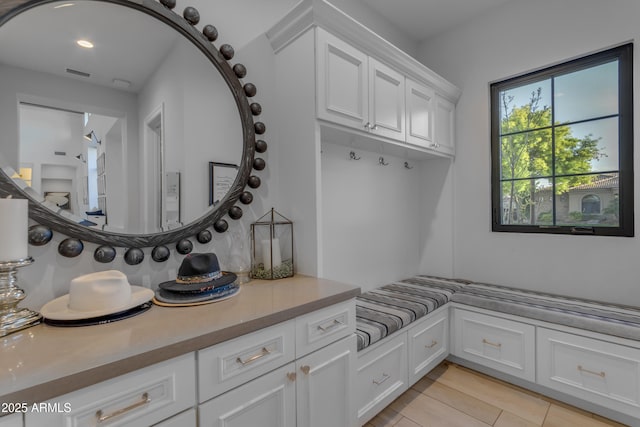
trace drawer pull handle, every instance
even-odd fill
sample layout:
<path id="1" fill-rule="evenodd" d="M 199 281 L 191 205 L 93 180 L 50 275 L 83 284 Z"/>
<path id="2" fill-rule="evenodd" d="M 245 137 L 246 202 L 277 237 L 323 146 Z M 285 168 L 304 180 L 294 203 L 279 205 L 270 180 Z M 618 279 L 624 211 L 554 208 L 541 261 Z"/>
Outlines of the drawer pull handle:
<path id="1" fill-rule="evenodd" d="M 430 349 L 434 347 L 438 344 L 438 342 L 434 340 L 433 339 L 430 345 L 425 345 L 425 348 Z"/>
<path id="2" fill-rule="evenodd" d="M 304 365 L 300 367 L 301 371 L 306 375 L 308 375 L 311 369 L 309 365 Z"/>
<path id="3" fill-rule="evenodd" d="M 378 380 L 373 379 L 373 383 L 377 385 L 381 385 L 382 384 L 390 378 L 391 376 L 385 373 L 383 373 L 381 378 Z"/>
<path id="4" fill-rule="evenodd" d="M 500 343 L 496 343 L 486 340 L 488 339 L 484 339 L 483 338 L 482 343 L 485 344 L 498 348 L 501 348 L 502 344 Z"/>
<path id="5" fill-rule="evenodd" d="M 318 324 L 317 329 L 323 332 L 326 332 L 338 326 L 344 326 L 344 323 L 337 319 L 334 319 L 332 323 L 331 323 L 327 326 L 319 325 Z"/>
<path id="6" fill-rule="evenodd" d="M 101 423 L 113 418 L 124 414 L 137 408 L 152 402 L 147 392 L 146 392 L 141 395 L 141 400 L 128 406 L 105 415 L 102 410 L 98 410 L 95 415 L 97 419 L 97 423 Z"/>
<path id="7" fill-rule="evenodd" d="M 235 360 L 239 363 L 244 366 L 245 366 L 257 360 L 270 354 L 272 352 L 265 347 L 263 347 L 260 353 L 254 355 L 245 360 L 244 360 L 239 357 Z"/>
<path id="8" fill-rule="evenodd" d="M 288 379 L 290 382 L 294 382 L 296 380 L 297 374 L 294 372 L 289 372 L 286 374 Z"/>
<path id="9" fill-rule="evenodd" d="M 584 368 L 580 365 L 578 365 L 577 368 L 580 372 L 582 372 L 590 374 L 601 377 L 601 378 L 605 378 L 606 374 L 604 371 L 598 372 L 592 371 Z"/>

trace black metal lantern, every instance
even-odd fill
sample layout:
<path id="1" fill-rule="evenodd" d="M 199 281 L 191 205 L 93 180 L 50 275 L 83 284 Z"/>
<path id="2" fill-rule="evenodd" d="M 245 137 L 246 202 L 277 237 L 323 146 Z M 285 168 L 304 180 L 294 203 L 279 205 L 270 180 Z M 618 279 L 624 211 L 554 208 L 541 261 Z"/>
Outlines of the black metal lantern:
<path id="1" fill-rule="evenodd" d="M 293 222 L 273 209 L 268 212 L 251 225 L 251 276 L 255 279 L 280 279 L 294 276 L 293 243 Z"/>

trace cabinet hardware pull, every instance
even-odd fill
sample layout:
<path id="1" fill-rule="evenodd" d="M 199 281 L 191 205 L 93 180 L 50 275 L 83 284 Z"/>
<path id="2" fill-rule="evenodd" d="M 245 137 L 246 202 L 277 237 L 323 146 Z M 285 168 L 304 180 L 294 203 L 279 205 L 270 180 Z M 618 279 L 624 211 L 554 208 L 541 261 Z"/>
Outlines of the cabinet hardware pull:
<path id="1" fill-rule="evenodd" d="M 304 365 L 300 367 L 301 371 L 306 375 L 308 375 L 310 371 L 310 366 L 306 365 Z"/>
<path id="2" fill-rule="evenodd" d="M 391 376 L 385 373 L 383 373 L 381 379 L 377 380 L 374 379 L 373 382 L 374 384 L 379 385 L 380 385 L 389 379 Z"/>
<path id="3" fill-rule="evenodd" d="M 345 324 L 344 323 L 337 319 L 334 319 L 332 323 L 327 326 L 319 325 L 318 324 L 317 329 L 323 331 L 321 332 L 326 332 L 329 330 L 338 326 L 342 326 Z"/>
<path id="4" fill-rule="evenodd" d="M 430 345 L 424 345 L 426 346 L 424 347 L 429 349 L 435 347 L 438 343 L 437 341 L 433 340 L 432 341 Z"/>
<path id="5" fill-rule="evenodd" d="M 367 122 L 364 126 L 365 129 L 370 129 L 370 122 Z"/>
<path id="6" fill-rule="evenodd" d="M 104 415 L 101 409 L 97 411 L 95 415 L 97 419 L 97 423 L 101 423 L 108 420 L 126 413 L 151 402 L 148 392 L 144 392 L 141 397 L 141 400 L 128 406 L 114 411 L 114 412 Z"/>
<path id="7" fill-rule="evenodd" d="M 238 364 L 239 363 L 244 366 L 261 358 L 270 354 L 272 352 L 265 347 L 263 347 L 260 353 L 254 355 L 245 360 L 242 360 L 239 356 L 236 360 Z"/>
<path id="8" fill-rule="evenodd" d="M 485 344 L 498 348 L 501 348 L 502 344 L 500 343 L 494 343 L 483 338 L 482 343 Z"/>
<path id="9" fill-rule="evenodd" d="M 598 376 L 602 378 L 605 378 L 606 374 L 604 371 L 598 372 L 593 371 L 583 368 L 582 365 L 578 365 L 577 368 L 580 372 L 582 372 Z"/>
<path id="10" fill-rule="evenodd" d="M 430 144 L 430 147 L 435 148 L 439 148 L 440 146 L 441 145 L 437 143 L 434 143 Z"/>
<path id="11" fill-rule="evenodd" d="M 378 127 L 377 123 L 376 125 L 370 126 L 370 129 L 375 131 L 375 129 L 376 131 Z"/>
<path id="12" fill-rule="evenodd" d="M 286 374 L 288 379 L 292 382 L 296 380 L 297 374 L 294 372 L 289 372 Z"/>

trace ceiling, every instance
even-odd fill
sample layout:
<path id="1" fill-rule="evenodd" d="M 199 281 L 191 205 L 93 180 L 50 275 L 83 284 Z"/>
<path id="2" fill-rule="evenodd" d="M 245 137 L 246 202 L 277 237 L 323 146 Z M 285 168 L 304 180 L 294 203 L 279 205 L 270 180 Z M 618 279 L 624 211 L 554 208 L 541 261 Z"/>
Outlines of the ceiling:
<path id="1" fill-rule="evenodd" d="M 377 12 L 412 39 L 417 42 L 421 42 L 452 27 L 462 24 L 474 16 L 487 12 L 491 8 L 504 4 L 511 0 L 378 0 L 360 0 Z"/>

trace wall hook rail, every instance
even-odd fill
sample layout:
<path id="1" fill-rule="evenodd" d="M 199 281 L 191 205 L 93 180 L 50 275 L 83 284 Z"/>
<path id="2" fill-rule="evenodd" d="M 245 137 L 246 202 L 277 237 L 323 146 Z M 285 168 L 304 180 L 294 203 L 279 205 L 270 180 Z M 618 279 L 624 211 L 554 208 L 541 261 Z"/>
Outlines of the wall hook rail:
<path id="1" fill-rule="evenodd" d="M 355 152 L 354 151 L 350 151 L 349 156 L 350 159 L 353 160 L 359 160 L 362 158 L 358 156 L 357 156 Z"/>
<path id="2" fill-rule="evenodd" d="M 379 165 L 384 166 L 386 166 L 390 164 L 391 163 L 385 162 L 384 157 L 380 156 L 378 161 Z"/>

